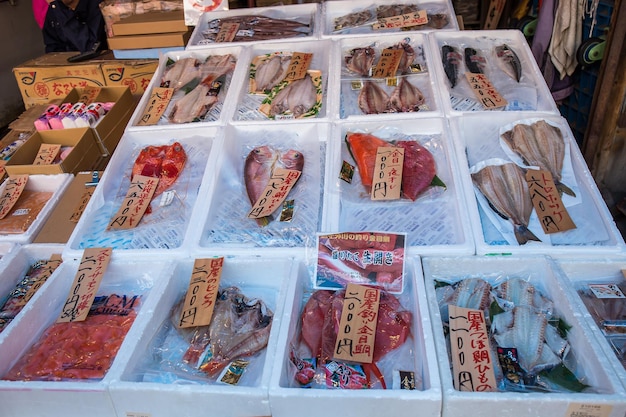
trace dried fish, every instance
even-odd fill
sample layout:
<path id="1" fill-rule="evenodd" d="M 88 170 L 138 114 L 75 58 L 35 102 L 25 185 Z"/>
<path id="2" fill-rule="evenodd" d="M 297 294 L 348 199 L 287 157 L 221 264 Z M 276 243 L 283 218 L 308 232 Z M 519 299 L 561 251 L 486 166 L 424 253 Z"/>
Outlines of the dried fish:
<path id="1" fill-rule="evenodd" d="M 313 108 L 317 101 L 317 92 L 316 87 L 310 75 L 308 73 L 304 78 L 291 82 L 285 87 L 272 99 L 270 111 L 270 117 L 274 117 L 278 115 L 284 114 L 288 111 L 296 118 L 300 117 Z"/>
<path id="2" fill-rule="evenodd" d="M 390 109 L 390 97 L 376 82 L 368 80 L 364 82 L 364 83 L 358 97 L 358 105 L 362 112 L 366 114 L 376 114 L 388 112 Z"/>
<path id="3" fill-rule="evenodd" d="M 403 77 L 393 91 L 389 100 L 389 106 L 392 111 L 401 112 L 414 112 L 419 111 L 419 106 L 423 105 L 425 101 L 425 97 L 419 89 L 412 84 L 404 77 Z"/>
<path id="4" fill-rule="evenodd" d="M 498 59 L 497 61 L 499 66 L 505 73 L 518 82 L 520 81 L 522 74 L 522 67 L 521 62 L 518 56 L 513 49 L 511 49 L 507 44 L 503 44 L 495 47 L 495 53 Z"/>
<path id="5" fill-rule="evenodd" d="M 281 82 L 285 78 L 291 58 L 288 56 L 277 55 L 265 60 L 256 68 L 254 79 L 256 84 L 256 91 L 261 92 L 270 90 Z"/>
<path id="6" fill-rule="evenodd" d="M 448 45 L 442 45 L 442 62 L 445 74 L 449 81 L 452 89 L 456 86 L 459 72 L 459 66 L 461 61 L 461 57 L 458 51 L 455 47 Z"/>
<path id="7" fill-rule="evenodd" d="M 486 65 L 486 61 L 484 57 L 475 49 L 470 47 L 464 49 L 465 60 L 465 64 L 469 72 L 476 74 L 483 74 Z"/>
<path id="8" fill-rule="evenodd" d="M 187 57 L 174 62 L 167 66 L 162 76 L 160 85 L 161 87 L 172 88 L 176 91 L 195 79 L 200 77 L 199 67 L 200 63 L 195 57 Z"/>
<path id="9" fill-rule="evenodd" d="M 397 71 L 400 74 L 406 74 L 411 72 L 411 66 L 415 58 L 415 52 L 412 46 L 405 40 L 398 43 L 391 47 L 393 49 L 402 49 L 404 53 L 402 55 Z"/>
<path id="10" fill-rule="evenodd" d="M 375 51 L 373 47 L 364 47 L 362 48 L 355 48 L 350 51 L 350 55 L 346 56 L 345 59 L 346 68 L 355 73 L 362 76 L 370 76 L 375 58 Z"/>

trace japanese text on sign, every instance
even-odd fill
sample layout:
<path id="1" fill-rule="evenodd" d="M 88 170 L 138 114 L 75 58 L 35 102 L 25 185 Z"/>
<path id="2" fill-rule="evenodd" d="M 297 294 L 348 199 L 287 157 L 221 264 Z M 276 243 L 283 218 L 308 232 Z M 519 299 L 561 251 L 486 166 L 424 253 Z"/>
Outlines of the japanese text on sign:
<path id="1" fill-rule="evenodd" d="M 10 211 L 18 200 L 24 189 L 28 181 L 28 175 L 20 175 L 16 176 L 11 176 L 4 182 L 4 186 L 0 194 L 0 219 L 3 219 Z"/>
<path id="2" fill-rule="evenodd" d="M 465 75 L 477 99 L 485 108 L 490 109 L 505 107 L 508 103 L 495 88 L 486 76 L 485 74 L 477 74 L 466 72 Z"/>
<path id="3" fill-rule="evenodd" d="M 541 170 L 528 170 L 526 173 L 526 180 L 528 184 L 530 197 L 543 229 L 546 234 L 555 233 L 564 231 L 576 228 L 563 203 L 549 171 Z"/>
<path id="4" fill-rule="evenodd" d="M 428 19 L 426 10 L 421 10 L 414 12 L 385 18 L 381 18 L 372 26 L 374 30 L 382 29 L 399 28 L 423 25 L 428 23 Z"/>
<path id="5" fill-rule="evenodd" d="M 195 261 L 179 322 L 179 327 L 183 328 L 209 325 L 211 320 L 218 292 L 224 260 L 223 256 L 218 258 L 196 259 Z"/>
<path id="6" fill-rule="evenodd" d="M 111 220 L 107 229 L 130 229 L 136 227 L 150 203 L 157 186 L 159 179 L 140 175 L 135 175 L 131 183 L 125 198 L 118 211 Z"/>
<path id="7" fill-rule="evenodd" d="M 595 404 L 575 403 L 571 403 L 568 408 L 566 412 L 565 417 L 609 417 L 612 411 L 613 406 L 608 404 Z"/>
<path id="8" fill-rule="evenodd" d="M 313 53 L 294 52 L 291 57 L 290 63 L 285 76 L 283 80 L 291 81 L 301 79 L 305 77 L 306 75 L 313 57 Z"/>
<path id="9" fill-rule="evenodd" d="M 17 301 L 17 306 L 25 306 L 28 302 L 62 262 L 61 256 L 55 253 L 49 260 L 45 261 L 41 264 L 39 268 L 39 272 L 36 277 L 34 281 L 28 289 L 22 298 Z"/>
<path id="10" fill-rule="evenodd" d="M 268 182 L 268 184 L 248 215 L 248 218 L 256 219 L 270 215 L 281 205 L 301 175 L 301 171 L 281 168 L 275 168 Z"/>
<path id="11" fill-rule="evenodd" d="M 404 53 L 404 49 L 392 48 L 388 48 L 381 51 L 381 56 L 373 71 L 372 76 L 374 78 L 386 78 L 395 76 L 399 65 L 401 60 Z"/>
<path id="12" fill-rule="evenodd" d="M 378 147 L 375 162 L 371 192 L 371 200 L 396 200 L 400 198 L 403 162 L 404 160 L 404 148 L 394 147 Z"/>
<path id="13" fill-rule="evenodd" d="M 220 27 L 219 31 L 216 36 L 215 41 L 216 43 L 227 42 L 232 42 L 234 39 L 239 29 L 241 23 L 233 22 L 223 22 Z"/>
<path id="14" fill-rule="evenodd" d="M 78 102 L 89 103 L 93 102 L 100 93 L 101 92 L 101 88 L 99 87 L 89 86 L 85 86 L 79 90 L 80 96 L 78 100 Z"/>
<path id="15" fill-rule="evenodd" d="M 82 321 L 86 318 L 93 303 L 96 293 L 109 263 L 112 252 L 112 248 L 87 248 L 84 252 L 68 296 L 62 308 L 62 310 L 57 322 L 65 322 Z"/>
<path id="16" fill-rule="evenodd" d="M 61 148 L 61 144 L 50 144 L 42 143 L 34 160 L 32 165 L 48 165 L 52 164 L 59 153 Z"/>
<path id="17" fill-rule="evenodd" d="M 453 367 L 453 379 L 454 387 L 460 391 L 496 391 L 496 381 L 490 351 L 490 345 L 483 312 L 479 310 L 468 309 L 449 305 L 450 342 Z"/>
<path id="18" fill-rule="evenodd" d="M 380 298 L 380 290 L 363 286 L 357 284 L 349 283 L 346 288 L 341 317 L 333 358 L 337 360 L 345 360 L 372 364 Z"/>
<path id="19" fill-rule="evenodd" d="M 174 90 L 173 88 L 156 87 L 152 91 L 149 99 L 144 109 L 144 111 L 137 125 L 140 126 L 155 125 L 159 120 L 167 108 L 172 98 Z"/>
<path id="20" fill-rule="evenodd" d="M 95 187 L 86 187 L 85 191 L 81 197 L 77 206 L 72 213 L 69 219 L 71 222 L 76 223 L 78 222 L 84 211 L 93 194 Z"/>

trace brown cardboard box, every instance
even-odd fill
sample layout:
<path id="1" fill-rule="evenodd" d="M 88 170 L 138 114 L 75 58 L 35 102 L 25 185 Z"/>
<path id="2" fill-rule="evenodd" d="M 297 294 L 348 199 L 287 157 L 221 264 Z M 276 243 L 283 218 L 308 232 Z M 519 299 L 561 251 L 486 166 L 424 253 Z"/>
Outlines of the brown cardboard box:
<path id="1" fill-rule="evenodd" d="M 131 93 L 136 96 L 141 96 L 147 87 L 151 79 L 158 67 L 158 60 L 148 60 L 144 59 L 140 60 L 106 61 L 101 64 L 101 68 L 107 86 L 125 86 L 129 87 Z"/>
<path id="2" fill-rule="evenodd" d="M 193 31 L 189 30 L 184 32 L 165 33 L 153 34 L 118 36 L 108 38 L 109 47 L 113 50 L 142 49 L 153 48 L 181 47 L 185 47 Z"/>
<path id="3" fill-rule="evenodd" d="M 116 36 L 137 35 L 163 33 L 180 32 L 186 32 L 189 28 L 185 25 L 184 10 L 175 10 L 177 11 L 159 12 L 153 12 L 133 15 L 122 19 L 118 22 L 113 23 L 112 27 L 113 35 Z"/>

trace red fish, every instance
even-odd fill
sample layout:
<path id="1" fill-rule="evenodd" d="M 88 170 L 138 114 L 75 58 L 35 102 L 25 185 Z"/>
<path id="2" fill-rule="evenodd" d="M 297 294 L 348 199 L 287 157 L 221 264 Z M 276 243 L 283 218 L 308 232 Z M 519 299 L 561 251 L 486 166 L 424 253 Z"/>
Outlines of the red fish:
<path id="1" fill-rule="evenodd" d="M 171 145 L 155 146 L 148 146 L 142 149 L 133 166 L 131 180 L 137 175 L 147 176 L 159 179 L 159 183 L 155 192 L 153 198 L 157 196 L 167 189 L 176 181 L 185 165 L 187 157 L 183 147 L 178 141 Z"/>
<path id="2" fill-rule="evenodd" d="M 396 146 L 404 148 L 404 156 L 402 180 L 402 192 L 404 196 L 414 201 L 418 196 L 430 186 L 436 173 L 434 156 L 425 148 L 415 141 L 397 141 Z"/>
<path id="3" fill-rule="evenodd" d="M 358 167 L 362 183 L 368 192 L 370 191 L 372 184 L 377 151 L 378 147 L 391 146 L 389 143 L 371 134 L 349 132 L 346 136 L 346 142 L 348 143 L 349 149 Z"/>

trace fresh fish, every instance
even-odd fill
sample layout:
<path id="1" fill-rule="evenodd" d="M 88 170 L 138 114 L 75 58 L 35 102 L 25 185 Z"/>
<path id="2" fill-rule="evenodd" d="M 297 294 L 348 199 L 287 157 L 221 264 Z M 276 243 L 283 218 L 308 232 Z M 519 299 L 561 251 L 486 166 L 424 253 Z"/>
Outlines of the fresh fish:
<path id="1" fill-rule="evenodd" d="M 500 67 L 505 73 L 518 82 L 520 81 L 522 74 L 522 66 L 518 56 L 513 49 L 511 49 L 507 44 L 503 44 L 495 47 L 495 53 L 498 59 L 497 61 Z"/>
<path id="2" fill-rule="evenodd" d="M 362 184 L 369 194 L 372 185 L 377 149 L 380 147 L 391 146 L 391 144 L 371 134 L 354 132 L 349 132 L 345 139 L 351 154 L 357 165 Z"/>
<path id="3" fill-rule="evenodd" d="M 459 53 L 455 47 L 448 45 L 442 45 L 442 62 L 445 74 L 449 81 L 452 89 L 456 86 L 459 72 L 459 66 L 461 61 L 461 57 Z"/>
<path id="4" fill-rule="evenodd" d="M 521 245 L 526 243 L 530 240 L 540 241 L 528 228 L 528 224 L 533 207 L 531 202 L 527 183 L 521 168 L 512 162 L 501 165 L 488 165 L 472 175 L 472 181 L 486 198 L 493 209 L 502 217 L 510 221 L 514 227 L 514 232 L 517 242 Z"/>
<path id="5" fill-rule="evenodd" d="M 139 175 L 158 178 L 159 182 L 152 198 L 154 198 L 170 187 L 178 178 L 186 163 L 187 157 L 183 147 L 179 142 L 174 142 L 173 144 L 160 146 L 148 146 L 142 149 L 136 159 L 132 169 L 132 175 L 131 180 L 135 175 Z"/>
<path id="6" fill-rule="evenodd" d="M 469 72 L 476 74 L 483 74 L 486 62 L 483 56 L 481 56 L 477 50 L 470 47 L 466 47 L 464 51 L 465 59 L 465 64 Z"/>
<path id="7" fill-rule="evenodd" d="M 565 143 L 560 129 L 550 125 L 543 120 L 540 120 L 530 125 L 520 123 L 516 125 L 510 130 L 501 135 L 505 143 L 516 153 L 522 158 L 527 165 L 532 166 L 536 166 L 551 173 L 556 186 L 559 192 L 575 197 L 575 193 L 567 186 L 561 183 L 563 163 L 565 152 Z"/>
<path id="8" fill-rule="evenodd" d="M 302 171 L 304 166 L 304 155 L 300 152 L 296 150 L 290 149 L 279 156 L 277 162 L 277 166 L 286 169 L 293 170 Z"/>
<path id="9" fill-rule="evenodd" d="M 288 110 L 296 118 L 300 117 L 313 108 L 317 101 L 317 90 L 310 75 L 308 73 L 304 78 L 293 81 L 283 88 L 272 100 L 270 110 L 270 117 L 274 117 L 278 115 L 285 114 Z"/>
<path id="10" fill-rule="evenodd" d="M 406 74 L 411 72 L 411 66 L 415 58 L 415 52 L 412 46 L 405 40 L 398 43 L 391 47 L 391 49 L 402 49 L 403 53 L 400 61 L 398 67 L 397 72 L 400 74 Z"/>
<path id="11" fill-rule="evenodd" d="M 436 174 L 435 161 L 433 155 L 425 148 L 415 141 L 398 141 L 395 145 L 404 149 L 404 154 L 402 178 L 402 192 L 403 196 L 414 201 L 423 192 L 430 186 Z"/>
<path id="12" fill-rule="evenodd" d="M 366 114 L 376 114 L 388 112 L 390 109 L 390 97 L 377 83 L 369 80 L 365 80 L 358 97 L 358 105 L 362 112 Z"/>
<path id="13" fill-rule="evenodd" d="M 414 112 L 419 111 L 419 106 L 423 105 L 425 101 L 425 98 L 421 91 L 407 80 L 406 77 L 402 77 L 392 93 L 389 102 L 391 110 L 397 112 Z"/>
<path id="14" fill-rule="evenodd" d="M 346 68 L 351 71 L 359 75 L 367 77 L 371 75 L 373 64 L 375 57 L 375 50 L 371 47 L 363 47 L 361 48 L 355 48 L 350 51 L 350 55 L 346 56 L 345 59 Z"/>
<path id="15" fill-rule="evenodd" d="M 143 148 L 140 152 L 134 163 L 132 170 L 131 181 L 135 175 L 140 175 L 150 177 L 158 177 L 160 172 L 161 167 L 167 146 L 168 145 L 158 146 L 149 145 Z"/>
<path id="16" fill-rule="evenodd" d="M 491 296 L 492 286 L 486 281 L 480 278 L 467 278 L 457 283 L 449 301 L 445 304 L 453 304 L 455 306 L 483 311 L 489 307 L 491 300 Z"/>
<path id="17" fill-rule="evenodd" d="M 554 307 L 553 302 L 544 296 L 528 281 L 520 278 L 510 278 L 498 285 L 495 292 L 498 298 L 512 304 L 514 306 L 518 306 L 525 305 L 530 306 L 546 314 L 552 314 Z"/>
<path id="18" fill-rule="evenodd" d="M 161 79 L 161 87 L 175 88 L 173 90 L 178 90 L 190 82 L 197 78 L 200 78 L 199 68 L 200 64 L 196 58 L 190 57 L 180 59 L 169 66 L 167 66 Z"/>
<path id="19" fill-rule="evenodd" d="M 261 92 L 270 90 L 281 82 L 285 78 L 291 58 L 288 56 L 282 56 L 276 55 L 271 58 L 267 59 L 260 63 L 256 70 L 254 79 L 256 84 L 256 91 Z"/>

